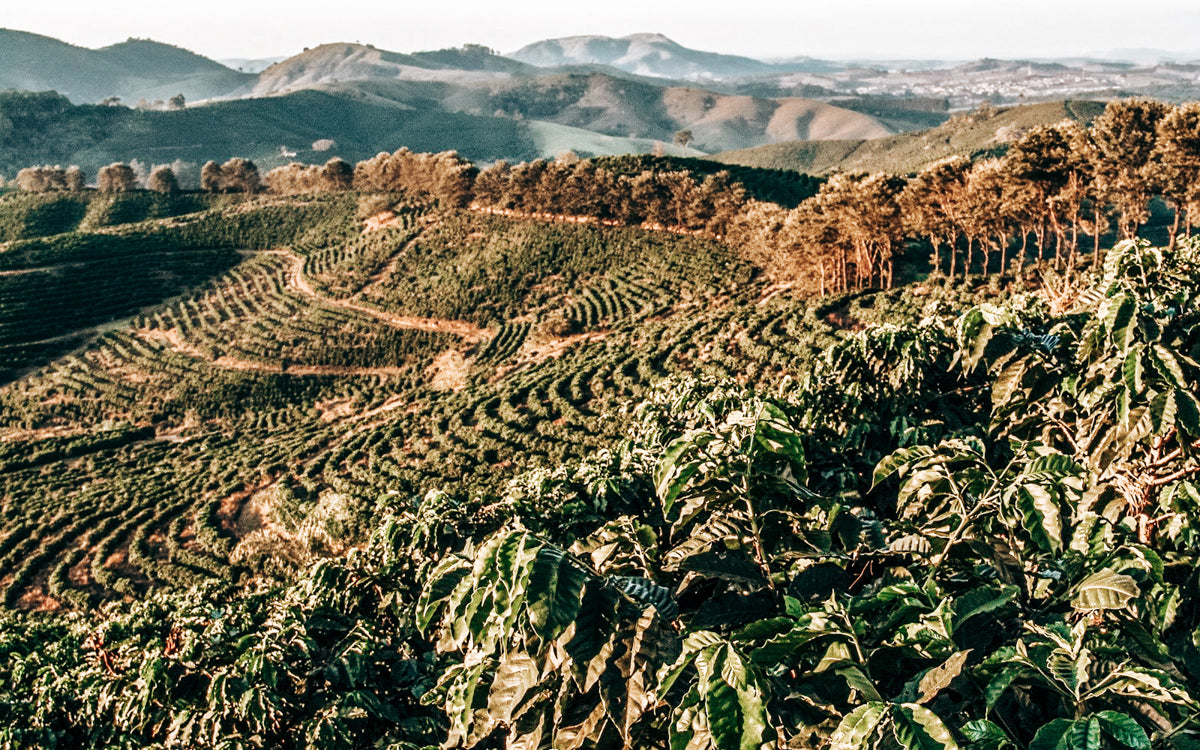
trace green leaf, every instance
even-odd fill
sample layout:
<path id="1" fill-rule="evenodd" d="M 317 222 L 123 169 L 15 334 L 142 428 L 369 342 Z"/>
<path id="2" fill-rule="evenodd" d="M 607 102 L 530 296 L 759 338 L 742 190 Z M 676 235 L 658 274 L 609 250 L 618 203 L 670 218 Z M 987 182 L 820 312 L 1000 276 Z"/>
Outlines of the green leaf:
<path id="1" fill-rule="evenodd" d="M 1009 491 L 1015 498 L 1017 507 L 1021 511 L 1025 528 L 1034 542 L 1044 551 L 1054 553 L 1061 552 L 1063 544 L 1062 540 L 1063 524 L 1060 510 L 1056 499 L 1045 487 L 1035 484 L 1022 484 Z"/>
<path id="2" fill-rule="evenodd" d="M 876 487 L 879 483 L 893 474 L 906 469 L 917 460 L 933 456 L 936 452 L 933 447 L 926 445 L 919 445 L 897 450 L 880 462 L 874 471 L 872 489 Z"/>
<path id="3" fill-rule="evenodd" d="M 916 704 L 907 703 L 902 705 L 893 714 L 892 729 L 898 743 L 907 750 L 958 750 L 958 746 L 950 731 L 938 716 L 928 709 Z"/>
<path id="4" fill-rule="evenodd" d="M 1151 743 L 1144 729 L 1132 718 L 1125 714 L 1114 711 L 1102 711 L 1095 715 L 1103 731 L 1117 742 L 1133 750 L 1150 750 Z"/>
<path id="5" fill-rule="evenodd" d="M 1026 358 L 1020 358 L 1004 367 L 996 377 L 992 390 L 992 408 L 998 410 L 1010 402 L 1023 383 L 1028 366 Z"/>
<path id="6" fill-rule="evenodd" d="M 954 614 L 953 623 L 953 630 L 957 631 L 962 625 L 975 616 L 992 612 L 1004 606 L 1013 600 L 1020 591 L 1014 586 L 1006 586 L 997 594 L 994 589 L 983 586 L 979 586 L 958 596 L 953 603 Z"/>
<path id="7" fill-rule="evenodd" d="M 498 668 L 488 696 L 488 710 L 493 720 L 509 724 L 515 711 L 530 688 L 537 684 L 539 677 L 539 672 L 536 662 L 525 652 L 512 652 L 505 657 Z"/>
<path id="8" fill-rule="evenodd" d="M 1131 577 L 1106 568 L 1091 575 L 1079 584 L 1076 594 L 1072 601 L 1072 605 L 1076 610 L 1085 611 L 1125 608 L 1134 597 L 1140 596 L 1140 591 L 1135 580 Z"/>
<path id="9" fill-rule="evenodd" d="M 569 625 L 575 620 L 580 611 L 582 591 L 589 577 L 588 573 L 572 561 L 562 550 L 552 547 L 543 547 L 538 552 L 533 564 L 526 595 L 530 623 L 537 635 L 546 640 L 554 640 Z"/>
<path id="10" fill-rule="evenodd" d="M 888 704 L 881 702 L 871 702 L 859 707 L 843 718 L 830 738 L 829 750 L 865 750 L 874 746 L 873 739 L 877 733 L 877 728 L 888 712 Z"/>
<path id="11" fill-rule="evenodd" d="M 993 722 L 983 719 L 979 719 L 968 722 L 962 726 L 962 735 L 972 744 L 985 744 L 993 747 L 997 747 L 1007 744 L 1013 744 L 1011 739 L 1005 731 Z"/>
<path id="12" fill-rule="evenodd" d="M 706 712 L 715 747 L 721 750 L 754 750 L 768 746 L 774 737 L 760 691 L 740 658 L 730 646 L 722 646 L 712 673 L 703 691 Z"/>
<path id="13" fill-rule="evenodd" d="M 419 599 L 416 610 L 418 629 L 425 634 L 438 610 L 438 605 L 450 596 L 470 571 L 470 565 L 455 555 L 447 555 L 432 571 Z"/>
<path id="14" fill-rule="evenodd" d="M 1124 352 L 1128 350 L 1131 344 L 1136 327 L 1135 319 L 1136 313 L 1136 300 L 1132 294 L 1125 294 L 1120 297 L 1109 301 L 1107 306 L 1102 315 L 1103 321 L 1114 343 Z"/>
<path id="15" fill-rule="evenodd" d="M 805 471 L 807 464 L 802 442 L 799 434 L 790 426 L 787 415 L 776 405 L 765 402 L 761 407 L 755 429 L 755 442 L 771 453 L 784 457 L 791 463 L 794 469 L 800 472 L 796 476 L 796 481 L 803 486 L 807 481 Z"/>
<path id="16" fill-rule="evenodd" d="M 1151 424 L 1155 434 L 1164 434 L 1171 428 L 1175 426 L 1177 409 L 1175 394 L 1178 390 L 1167 390 L 1155 396 L 1150 405 L 1150 412 Z"/>
<path id="17" fill-rule="evenodd" d="M 1186 389 L 1189 383 L 1176 356 L 1173 352 L 1159 344 L 1155 344 L 1149 352 L 1151 363 L 1163 378 L 1176 388 Z"/>
<path id="18" fill-rule="evenodd" d="M 711 653 L 721 646 L 725 641 L 719 634 L 709 631 L 697 631 L 688 635 L 682 645 L 680 655 L 672 665 L 661 667 L 658 676 L 659 683 L 658 692 L 659 699 L 665 697 L 674 683 L 692 661 L 705 652 Z"/>
<path id="19" fill-rule="evenodd" d="M 1073 458 L 1061 453 L 1053 452 L 1038 457 L 1029 463 L 1022 473 L 1025 477 L 1050 478 L 1056 478 L 1081 474 L 1085 471 Z"/>
<path id="20" fill-rule="evenodd" d="M 693 461 L 685 464 L 669 477 L 660 495 L 660 499 L 664 515 L 669 515 L 675 502 L 691 480 L 698 472 L 702 466 L 702 461 Z"/>
<path id="21" fill-rule="evenodd" d="M 873 683 L 859 664 L 845 659 L 829 660 L 828 655 L 814 671 L 829 671 L 843 678 L 848 686 L 856 690 L 870 701 L 880 701 L 882 697 Z"/>
<path id="22" fill-rule="evenodd" d="M 1067 719 L 1054 719 L 1038 729 L 1034 737 L 1028 746 L 1028 750 L 1055 750 L 1066 733 L 1072 727 L 1073 722 Z"/>
<path id="23" fill-rule="evenodd" d="M 990 680 L 985 690 L 985 704 L 989 711 L 994 708 L 997 702 L 1014 682 L 1029 672 L 1025 666 L 1012 666 L 1004 669 Z"/>
<path id="24" fill-rule="evenodd" d="M 1177 412 L 1176 416 L 1177 424 L 1192 437 L 1200 437 L 1200 404 L 1192 394 L 1185 390 L 1176 390 L 1174 396 Z"/>
<path id="25" fill-rule="evenodd" d="M 664 450 L 653 475 L 657 495 L 661 499 L 667 497 L 671 482 L 677 475 L 677 465 L 680 460 L 695 444 L 690 434 L 673 440 Z"/>
<path id="26" fill-rule="evenodd" d="M 1130 350 L 1123 363 L 1123 375 L 1126 388 L 1131 394 L 1140 394 L 1144 388 L 1144 368 L 1143 359 L 1144 345 L 1139 344 Z"/>
<path id="27" fill-rule="evenodd" d="M 1095 716 L 1076 720 L 1064 733 L 1057 744 L 1057 750 L 1101 750 L 1101 739 L 1100 722 Z"/>

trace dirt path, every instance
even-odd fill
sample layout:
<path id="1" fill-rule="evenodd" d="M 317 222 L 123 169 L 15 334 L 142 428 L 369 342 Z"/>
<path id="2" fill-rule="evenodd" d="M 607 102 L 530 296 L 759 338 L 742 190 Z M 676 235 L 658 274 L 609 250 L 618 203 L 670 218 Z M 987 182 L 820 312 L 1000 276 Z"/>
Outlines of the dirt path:
<path id="1" fill-rule="evenodd" d="M 426 222 L 387 262 L 382 269 L 368 279 L 364 285 L 347 299 L 351 301 L 361 299 L 368 291 L 378 286 L 395 274 L 399 266 L 400 261 L 407 253 L 409 249 L 422 238 L 434 223 Z"/>
<path id="2" fill-rule="evenodd" d="M 515 218 L 551 222 L 582 224 L 611 227 L 623 227 L 636 228 L 648 231 L 655 231 L 684 236 L 698 236 L 720 241 L 722 237 L 703 230 L 694 230 L 679 226 L 669 226 L 648 222 L 635 225 L 624 224 L 614 219 L 602 219 L 590 216 L 519 211 L 479 205 L 478 203 L 471 203 L 467 210 L 476 213 L 488 214 Z"/>
<path id="3" fill-rule="evenodd" d="M 291 264 L 287 273 L 287 284 L 296 291 L 320 303 L 353 311 L 376 319 L 395 328 L 427 331 L 457 335 L 463 338 L 464 342 L 474 344 L 491 336 L 490 332 L 466 321 L 398 315 L 366 306 L 351 299 L 335 299 L 321 295 L 303 275 L 304 259 L 290 250 L 273 250 L 268 252 L 288 259 Z"/>
<path id="4" fill-rule="evenodd" d="M 89 264 L 78 261 L 77 263 L 66 263 L 54 265 L 7 270 L 0 270 L 0 278 L 26 275 L 37 273 L 56 273 L 57 271 L 69 268 L 79 268 Z"/>
<path id="5" fill-rule="evenodd" d="M 211 364 L 225 369 L 275 374 L 284 373 L 298 375 L 374 375 L 393 376 L 403 374 L 407 370 L 397 367 L 356 367 L 325 365 L 312 365 L 294 364 L 284 368 L 280 365 L 241 359 L 225 355 L 215 358 L 208 356 L 200 350 L 184 341 L 177 329 L 159 329 L 136 329 L 134 334 L 145 340 L 161 343 L 176 352 Z"/>

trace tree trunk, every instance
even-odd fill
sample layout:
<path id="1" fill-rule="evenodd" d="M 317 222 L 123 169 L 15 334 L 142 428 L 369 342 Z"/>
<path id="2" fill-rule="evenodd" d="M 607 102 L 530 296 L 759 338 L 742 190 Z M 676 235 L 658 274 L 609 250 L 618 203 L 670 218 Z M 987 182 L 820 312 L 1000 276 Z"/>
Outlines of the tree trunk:
<path id="1" fill-rule="evenodd" d="M 1173 250 L 1176 244 L 1176 240 L 1179 229 L 1181 218 L 1181 207 L 1173 203 L 1173 223 L 1169 239 L 1168 250 Z"/>

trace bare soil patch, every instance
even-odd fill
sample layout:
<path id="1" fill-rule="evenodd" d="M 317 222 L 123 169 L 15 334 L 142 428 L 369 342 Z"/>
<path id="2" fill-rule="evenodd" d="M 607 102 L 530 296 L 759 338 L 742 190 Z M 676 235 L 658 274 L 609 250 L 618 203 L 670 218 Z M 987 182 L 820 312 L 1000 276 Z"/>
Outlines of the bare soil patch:
<path id="1" fill-rule="evenodd" d="M 431 387 L 436 390 L 449 391 L 460 391 L 466 387 L 469 370 L 468 362 L 460 351 L 456 349 L 449 349 L 436 357 L 433 362 L 427 370 L 432 376 Z"/>

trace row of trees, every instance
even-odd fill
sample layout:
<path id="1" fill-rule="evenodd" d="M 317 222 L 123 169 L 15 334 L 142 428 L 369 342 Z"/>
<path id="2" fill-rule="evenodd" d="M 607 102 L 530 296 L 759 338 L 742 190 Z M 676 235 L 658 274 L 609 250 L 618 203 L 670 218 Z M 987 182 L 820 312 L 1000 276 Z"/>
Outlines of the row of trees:
<path id="1" fill-rule="evenodd" d="M 1031 129 L 1012 144 L 1003 158 L 970 159 L 960 156 L 938 161 L 907 180 L 884 174 L 834 174 L 815 196 L 789 212 L 773 204 L 749 204 L 739 216 L 730 239 L 775 273 L 824 292 L 891 284 L 894 261 L 908 240 L 925 240 L 931 250 L 930 267 L 947 275 L 1002 270 L 1032 262 L 1053 262 L 1057 268 L 1074 269 L 1087 240 L 1098 263 L 1102 237 L 1115 230 L 1122 239 L 1134 239 L 1150 218 L 1151 198 L 1159 197 L 1173 210 L 1170 244 L 1183 227 L 1189 233 L 1200 221 L 1200 103 L 1174 107 L 1150 100 L 1136 99 L 1111 103 L 1089 129 L 1071 121 Z"/>
<path id="2" fill-rule="evenodd" d="M 502 161 L 479 174 L 474 186 L 474 202 L 481 207 L 537 214 L 582 216 L 627 225 L 647 224 L 723 236 L 747 201 L 745 190 L 725 171 L 699 179 L 688 171 L 646 171 L 636 174 L 620 174 L 589 162 L 537 161 L 512 166 Z"/>
<path id="3" fill-rule="evenodd" d="M 1133 99 L 1111 103 L 1089 129 L 1073 121 L 1033 128 L 1012 143 L 1004 157 L 975 160 L 957 156 L 936 163 L 908 178 L 884 174 L 835 174 L 811 197 L 790 211 L 774 203 L 755 201 L 725 171 L 701 178 L 687 170 L 620 173 L 591 162 L 539 160 L 514 166 L 502 161 L 482 172 L 454 152 L 427 154 L 401 149 L 351 165 L 337 158 L 320 167 L 292 164 L 273 170 L 262 180 L 254 163 L 243 159 L 206 163 L 201 173 L 201 189 L 211 192 L 272 192 L 286 194 L 335 191 L 398 192 L 432 198 L 448 206 L 494 209 L 531 215 L 587 217 L 598 221 L 704 233 L 728 240 L 773 274 L 818 293 L 892 285 L 895 263 L 911 240 L 929 243 L 931 268 L 948 275 L 1001 270 L 1050 261 L 1060 268 L 1074 269 L 1086 237 L 1098 259 L 1101 238 L 1115 229 L 1123 239 L 1133 238 L 1148 220 L 1150 200 L 1158 195 L 1174 212 L 1171 236 L 1200 222 L 1200 102 L 1175 107 L 1150 100 Z M 82 190 L 83 176 L 77 169 L 34 168 L 18 174 L 17 185 L 26 190 Z M 133 189 L 122 164 L 102 169 L 101 190 Z M 159 188 L 173 184 L 164 172 Z"/>
<path id="4" fill-rule="evenodd" d="M 359 162 L 354 169 L 353 186 L 356 190 L 371 192 L 400 192 L 431 197 L 447 205 L 463 207 L 470 203 L 479 169 L 453 151 L 436 154 L 414 153 L 404 147 L 391 154 L 381 152 L 371 159 Z"/>
<path id="5" fill-rule="evenodd" d="M 15 179 L 16 188 L 24 191 L 41 193 L 50 192 L 82 192 L 86 186 L 86 174 L 77 166 L 64 168 L 57 166 L 41 166 L 22 169 Z M 142 183 L 135 168 L 129 164 L 117 162 L 100 168 L 97 174 L 97 188 L 100 192 L 111 193 L 131 192 L 140 188 Z M 179 186 L 173 168 L 161 164 L 153 169 L 145 182 L 146 190 L 167 194 L 178 192 Z"/>
<path id="6" fill-rule="evenodd" d="M 270 170 L 264 177 L 264 182 L 269 192 L 280 194 L 302 194 L 306 193 L 347 191 L 353 188 L 354 167 L 341 159 L 335 157 L 322 166 L 293 163 Z"/>

